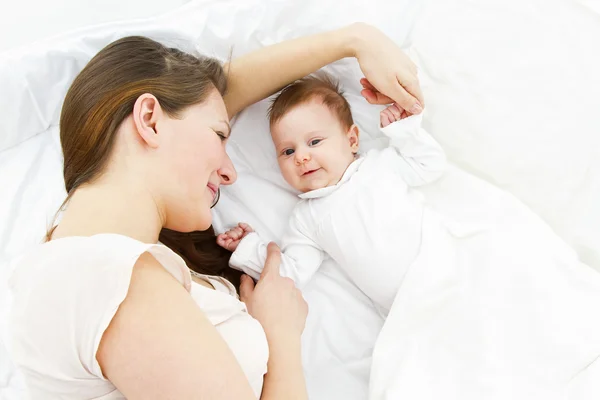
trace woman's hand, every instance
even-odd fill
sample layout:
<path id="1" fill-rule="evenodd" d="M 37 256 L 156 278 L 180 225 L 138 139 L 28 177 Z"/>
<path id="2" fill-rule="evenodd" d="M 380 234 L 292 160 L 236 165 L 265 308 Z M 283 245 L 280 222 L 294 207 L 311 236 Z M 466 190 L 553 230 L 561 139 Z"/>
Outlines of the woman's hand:
<path id="1" fill-rule="evenodd" d="M 411 114 L 418 114 L 422 112 L 424 105 L 424 101 L 417 77 L 417 67 L 399 47 L 389 38 L 376 28 L 365 24 L 357 24 L 357 42 L 355 46 L 355 55 L 366 78 L 366 82 L 372 87 L 367 87 L 361 79 L 364 88 L 361 92 L 370 104 L 385 104 L 396 103 L 404 110 Z"/>
<path id="2" fill-rule="evenodd" d="M 230 118 L 249 105 L 271 95 L 286 85 L 315 71 L 330 63 L 346 57 L 356 57 L 365 76 L 378 91 L 366 94 L 367 100 L 374 104 L 384 104 L 395 103 L 412 114 L 418 114 L 424 106 L 424 102 L 417 78 L 417 68 L 393 41 L 376 28 L 363 23 L 355 23 L 341 28 L 290 40 L 268 46 L 235 59 L 226 66 L 228 83 L 228 90 L 224 98 Z"/>
<path id="3" fill-rule="evenodd" d="M 296 288 L 294 283 L 291 279 L 282 277 L 279 270 L 281 261 L 281 254 L 277 245 L 270 243 L 267 248 L 267 259 L 259 280 L 255 287 L 253 279 L 246 275 L 242 276 L 240 287 L 240 298 L 246 305 L 250 314 L 260 322 L 269 340 L 278 335 L 286 335 L 283 337 L 300 337 L 304 329 L 308 311 L 308 307 L 300 291 Z"/>

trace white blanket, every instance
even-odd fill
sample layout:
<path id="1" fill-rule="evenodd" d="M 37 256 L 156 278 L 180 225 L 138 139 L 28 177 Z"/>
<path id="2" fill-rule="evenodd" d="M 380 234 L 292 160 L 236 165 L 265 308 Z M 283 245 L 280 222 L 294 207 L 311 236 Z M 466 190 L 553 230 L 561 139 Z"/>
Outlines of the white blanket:
<path id="1" fill-rule="evenodd" d="M 456 228 L 474 227 L 472 234 L 459 235 L 445 248 L 446 238 L 440 237 L 430 262 L 414 266 L 398 295 L 377 342 L 373 357 L 370 393 L 371 399 L 600 399 L 600 275 L 577 258 L 599 269 L 600 166 L 599 125 L 595 115 L 600 92 L 599 55 L 588 50 L 600 46 L 599 8 L 590 2 L 471 2 L 450 0 L 425 9 L 412 33 L 413 57 L 418 60 L 429 107 L 434 106 L 437 114 L 428 120 L 428 126 L 458 165 L 514 193 L 555 229 L 554 233 L 517 200 L 486 183 L 453 169 L 438 185 L 424 189 L 432 207 L 449 219 L 457 221 Z M 578 251 L 577 255 L 555 235 L 555 231 Z"/>
<path id="2" fill-rule="evenodd" d="M 470 173 L 515 195 L 554 229 L 586 263 L 600 270 L 600 122 L 596 113 L 600 89 L 600 53 L 599 11 L 590 0 L 444 0 L 346 1 L 342 6 L 336 1 L 231 0 L 226 2 L 198 1 L 159 18 L 116 23 L 74 32 L 0 55 L 0 275 L 0 328 L 4 331 L 9 300 L 5 295 L 11 258 L 42 238 L 47 224 L 64 197 L 57 125 L 62 98 L 73 78 L 95 52 L 119 36 L 141 34 L 188 49 L 193 42 L 202 52 L 226 58 L 233 44 L 234 56 L 275 42 L 361 20 L 375 24 L 408 50 L 418 65 L 427 107 L 426 128 L 442 143 L 451 161 L 460 166 L 435 186 L 425 189 L 428 201 L 443 214 L 472 221 L 520 214 L 514 204 L 476 179 Z M 303 357 L 311 399 L 367 399 L 372 352 L 383 322 L 370 303 L 347 279 L 335 264 L 324 265 L 304 293 L 311 308 L 304 339 Z M 237 183 L 225 190 L 214 217 L 218 231 L 242 220 L 251 223 L 269 239 L 279 239 L 295 198 L 279 175 L 271 146 L 265 114 L 267 102 L 261 102 L 237 116 L 229 151 L 240 175 Z M 405 325 L 408 316 L 399 300 L 379 340 L 373 377 L 372 395 L 416 395 L 395 382 L 410 381 L 416 361 L 399 353 L 407 342 L 388 340 L 397 335 L 417 335 L 417 328 Z M 377 108 L 367 104 L 359 95 L 360 72 L 354 60 L 343 60 L 326 69 L 340 78 L 359 126 L 370 132 L 377 123 Z M 0 400 L 24 399 L 23 385 L 0 341 Z M 599 381 L 600 367 L 595 363 L 572 379 L 569 393 L 578 399 L 595 398 L 589 384 Z M 564 295 L 566 289 L 555 279 L 560 272 L 533 267 L 522 283 L 546 282 Z M 461 357 L 431 350 L 424 354 L 458 376 Z M 440 328 L 455 328 L 461 321 L 432 298 L 434 311 L 453 318 L 440 319 Z M 428 388 L 445 379 L 440 370 L 417 368 L 417 372 L 435 382 L 422 385 Z M 429 329 L 432 334 L 419 343 L 440 345 L 444 332 Z M 475 383 L 460 387 L 466 399 L 482 387 Z M 361 137 L 365 149 L 382 144 L 379 137 Z M 560 296 L 547 310 L 572 308 L 573 302 L 560 302 Z M 564 323 L 589 312 L 588 306 L 581 306 Z M 590 344 L 584 333 L 570 334 L 570 340 Z M 482 305 L 492 307 L 500 294 L 487 297 Z M 529 300 L 539 289 L 519 293 Z M 486 377 L 499 383 L 502 377 L 491 374 Z M 393 360 L 378 357 L 389 350 Z M 563 271 L 567 278 L 581 275 Z M 573 365 L 558 372 L 575 371 Z M 512 318 L 506 327 L 516 329 Z M 493 339 L 493 330 L 482 337 Z M 525 320 L 534 329 L 541 327 Z"/>
<path id="3" fill-rule="evenodd" d="M 425 189 L 428 198 L 435 199 L 430 206 L 448 230 L 438 229 L 437 218 L 425 218 L 422 253 L 428 257 L 412 265 L 395 300 L 375 347 L 371 376 L 370 399 L 513 399 L 595 399 L 600 393 L 600 274 L 578 260 L 577 254 L 542 221 L 513 197 L 484 182 L 453 169 L 438 184 Z"/>

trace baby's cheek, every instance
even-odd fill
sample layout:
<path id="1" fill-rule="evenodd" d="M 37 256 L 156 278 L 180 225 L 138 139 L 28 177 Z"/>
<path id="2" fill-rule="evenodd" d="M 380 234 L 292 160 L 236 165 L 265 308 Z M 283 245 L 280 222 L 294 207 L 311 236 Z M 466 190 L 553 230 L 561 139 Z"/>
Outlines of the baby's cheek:
<path id="1" fill-rule="evenodd" d="M 282 174 L 285 174 L 286 169 L 286 165 L 284 161 L 280 158 L 278 158 L 278 165 L 280 170 Z"/>
<path id="2" fill-rule="evenodd" d="M 293 175 L 291 169 L 288 165 L 281 165 L 280 163 L 280 169 L 282 174 L 284 178 L 288 183 L 292 184 L 293 180 Z"/>

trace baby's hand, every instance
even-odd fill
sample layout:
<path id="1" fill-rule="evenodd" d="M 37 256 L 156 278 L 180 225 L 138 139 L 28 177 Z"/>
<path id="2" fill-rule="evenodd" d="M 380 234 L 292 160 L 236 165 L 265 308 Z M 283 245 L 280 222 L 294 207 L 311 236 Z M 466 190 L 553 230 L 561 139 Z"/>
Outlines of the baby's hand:
<path id="1" fill-rule="evenodd" d="M 235 251 L 239 244 L 242 239 L 250 233 L 255 231 L 247 224 L 245 223 L 239 223 L 238 226 L 231 229 L 224 233 L 217 236 L 217 244 L 222 247 L 230 251 Z"/>
<path id="2" fill-rule="evenodd" d="M 407 111 L 403 109 L 396 104 L 392 104 L 380 112 L 380 119 L 381 127 L 385 127 L 390 124 L 399 120 L 403 119 L 407 117 L 412 114 L 407 113 Z"/>

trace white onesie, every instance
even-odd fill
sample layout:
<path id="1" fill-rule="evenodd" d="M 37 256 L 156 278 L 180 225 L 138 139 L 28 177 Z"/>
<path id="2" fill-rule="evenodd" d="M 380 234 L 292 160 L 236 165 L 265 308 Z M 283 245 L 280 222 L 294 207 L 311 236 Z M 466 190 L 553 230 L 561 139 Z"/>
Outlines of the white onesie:
<path id="1" fill-rule="evenodd" d="M 389 310 L 405 274 L 420 252 L 423 214 L 424 208 L 419 194 L 408 188 L 429 183 L 440 177 L 446 166 L 446 157 L 441 147 L 421 126 L 422 115 L 416 115 L 393 123 L 380 130 L 389 138 L 389 147 L 381 150 L 371 150 L 350 164 L 340 181 L 335 185 L 300 194 L 301 200 L 292 212 L 288 229 L 281 241 L 282 259 L 281 274 L 294 280 L 300 289 L 308 282 L 327 256 L 335 260 L 362 291 L 384 310 Z M 251 233 L 242 240 L 229 261 L 232 267 L 243 271 L 256 279 L 262 270 L 266 257 L 266 244 L 257 233 Z"/>

